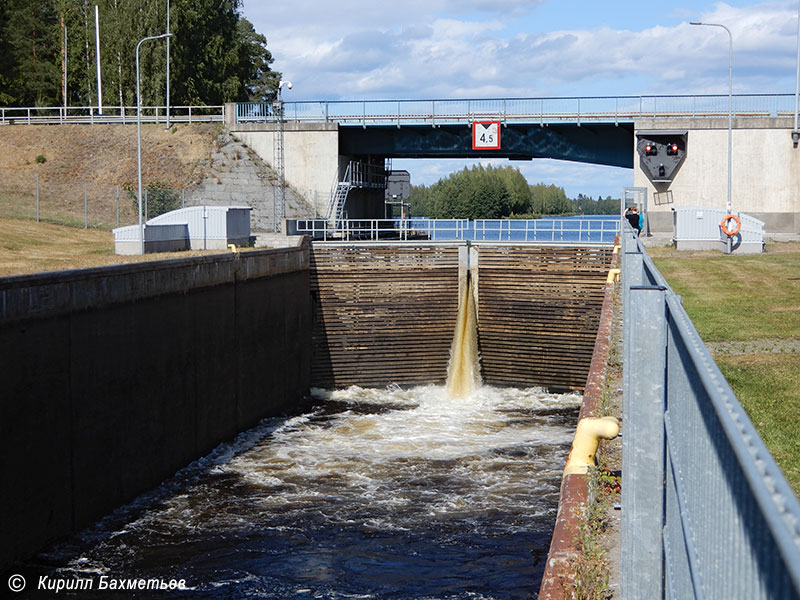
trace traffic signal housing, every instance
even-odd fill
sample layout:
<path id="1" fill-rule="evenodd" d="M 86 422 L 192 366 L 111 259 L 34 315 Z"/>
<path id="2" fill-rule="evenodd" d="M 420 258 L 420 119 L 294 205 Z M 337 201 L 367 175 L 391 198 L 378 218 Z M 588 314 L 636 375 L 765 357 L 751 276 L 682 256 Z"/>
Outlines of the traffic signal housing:
<path id="1" fill-rule="evenodd" d="M 636 147 L 639 158 L 639 165 L 651 181 L 658 184 L 670 184 L 686 157 L 688 131 L 677 131 L 653 130 L 651 131 L 636 131 L 637 143 Z"/>

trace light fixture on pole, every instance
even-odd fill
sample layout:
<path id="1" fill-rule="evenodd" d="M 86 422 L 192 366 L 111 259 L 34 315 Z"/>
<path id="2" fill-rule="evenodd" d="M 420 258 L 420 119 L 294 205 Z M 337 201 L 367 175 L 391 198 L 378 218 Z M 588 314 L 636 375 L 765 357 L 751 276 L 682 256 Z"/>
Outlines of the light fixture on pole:
<path id="1" fill-rule="evenodd" d="M 280 232 L 285 214 L 286 194 L 284 152 L 284 128 L 283 105 L 281 97 L 281 91 L 284 85 L 291 90 L 293 86 L 292 82 L 287 80 L 280 80 L 273 105 L 276 128 L 274 133 L 273 160 L 277 178 L 277 184 L 273 189 L 274 209 L 274 232 Z"/>
<path id="2" fill-rule="evenodd" d="M 798 125 L 798 116 L 800 112 L 800 2 L 798 8 L 798 24 L 797 47 L 796 76 L 795 108 L 794 119 L 794 127 L 792 134 L 793 147 L 797 148 L 800 141 L 800 129 Z"/>
<path id="3" fill-rule="evenodd" d="M 731 199 L 732 165 L 732 117 L 733 109 L 732 86 L 732 77 L 733 39 L 730 30 L 724 25 L 715 23 L 691 22 L 690 25 L 697 25 L 723 28 L 728 33 L 729 39 L 729 97 L 728 120 L 728 172 L 727 195 L 727 212 L 730 213 L 732 204 Z"/>
<path id="4" fill-rule="evenodd" d="M 166 43 L 166 105 L 165 109 L 166 115 L 166 130 L 170 130 L 170 40 L 167 36 Z M 167 0 L 166 7 L 166 31 L 168 35 L 170 32 L 170 0 Z"/>
<path id="5" fill-rule="evenodd" d="M 139 52 L 140 46 L 147 41 L 171 37 L 175 34 L 169 33 L 142 38 L 137 44 L 135 51 L 136 85 L 137 119 L 137 167 L 138 183 L 137 190 L 138 212 L 139 231 L 140 243 L 140 253 L 144 256 L 144 230 L 142 218 L 142 177 L 141 154 L 141 108 L 140 85 Z"/>
<path id="6" fill-rule="evenodd" d="M 95 35 L 97 82 L 97 90 L 98 112 L 101 116 L 103 114 L 102 97 L 101 61 L 100 52 L 99 14 L 99 6 L 95 4 Z"/>

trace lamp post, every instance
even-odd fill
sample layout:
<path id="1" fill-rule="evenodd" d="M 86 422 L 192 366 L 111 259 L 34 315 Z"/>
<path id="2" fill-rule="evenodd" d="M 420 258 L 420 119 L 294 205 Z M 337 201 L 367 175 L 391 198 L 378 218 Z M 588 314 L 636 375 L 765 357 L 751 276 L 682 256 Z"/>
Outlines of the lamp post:
<path id="1" fill-rule="evenodd" d="M 166 105 L 165 109 L 166 115 L 166 130 L 170 130 L 170 40 L 167 36 L 166 43 Z M 166 5 L 166 30 L 167 34 L 170 34 L 170 0 L 167 0 Z"/>
<path id="2" fill-rule="evenodd" d="M 292 89 L 293 85 L 291 81 L 281 79 L 276 91 L 276 98 L 273 102 L 273 110 L 276 121 L 276 129 L 274 135 L 273 155 L 277 178 L 277 186 L 273 188 L 274 210 L 274 232 L 281 232 L 282 221 L 285 216 L 285 207 L 286 197 L 284 163 L 284 128 L 283 105 L 281 97 L 281 90 L 285 85 L 288 89 Z"/>
<path id="3" fill-rule="evenodd" d="M 141 154 L 141 109 L 140 86 L 139 51 L 141 44 L 147 41 L 171 37 L 175 34 L 169 33 L 142 38 L 137 44 L 135 51 L 136 83 L 137 119 L 137 165 L 138 185 L 137 189 L 138 215 L 140 242 L 140 253 L 144 256 L 144 231 L 142 219 L 142 177 Z"/>
<path id="4" fill-rule="evenodd" d="M 800 129 L 798 126 L 798 116 L 800 112 L 800 2 L 798 8 L 798 28 L 796 78 L 795 107 L 794 122 L 794 128 L 792 132 L 793 147 L 797 148 L 800 141 Z"/>
<path id="5" fill-rule="evenodd" d="M 732 114 L 733 110 L 732 89 L 732 74 L 733 42 L 732 34 L 728 28 L 721 24 L 697 22 L 691 22 L 690 25 L 696 25 L 718 27 L 722 28 L 728 33 L 729 39 L 729 99 L 728 122 L 728 171 L 727 194 L 727 212 L 730 213 L 732 204 L 731 199 L 732 163 Z"/>

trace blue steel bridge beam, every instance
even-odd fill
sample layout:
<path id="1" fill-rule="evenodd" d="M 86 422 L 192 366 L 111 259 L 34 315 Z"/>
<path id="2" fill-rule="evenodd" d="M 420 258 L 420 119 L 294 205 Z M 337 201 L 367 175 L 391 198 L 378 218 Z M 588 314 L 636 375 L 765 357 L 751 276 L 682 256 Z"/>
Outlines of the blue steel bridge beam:
<path id="1" fill-rule="evenodd" d="M 383 156 L 389 158 L 505 158 L 519 159 L 548 158 L 629 168 L 633 168 L 634 140 L 634 128 L 632 123 L 603 123 L 575 124 L 510 124 L 501 128 L 501 150 L 472 150 L 472 130 L 461 124 L 432 126 L 427 125 L 398 127 L 394 126 L 340 126 L 339 133 L 340 154 L 354 156 Z"/>

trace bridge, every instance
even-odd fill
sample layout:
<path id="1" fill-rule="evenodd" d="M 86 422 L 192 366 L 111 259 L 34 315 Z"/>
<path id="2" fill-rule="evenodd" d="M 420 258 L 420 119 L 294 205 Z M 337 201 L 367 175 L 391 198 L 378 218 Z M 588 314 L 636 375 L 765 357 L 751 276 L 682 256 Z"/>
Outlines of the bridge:
<path id="1" fill-rule="evenodd" d="M 2 499 L 3 514 L 14 515 L 2 532 L 0 565 L 26 558 L 52 540 L 76 532 L 264 418 L 292 409 L 311 386 L 442 383 L 459 301 L 465 287 L 473 285 L 486 382 L 498 385 L 521 384 L 590 391 L 593 364 L 616 285 L 621 285 L 624 322 L 623 594 L 628 598 L 800 598 L 800 506 L 690 324 L 679 301 L 645 253 L 640 241 L 623 221 L 618 251 L 602 229 L 596 240 L 573 239 L 552 227 L 550 241 L 533 243 L 503 237 L 504 228 L 480 223 L 483 232 L 498 232 L 497 240 L 475 243 L 405 239 L 403 243 L 299 243 L 297 247 L 9 278 L 0 281 L 0 352 L 6 372 L 1 441 L 7 476 L 15 485 Z M 403 131 L 404 123 L 367 123 L 362 109 L 361 121 L 344 124 L 322 120 L 270 122 L 269 116 L 246 115 L 259 121 L 234 125 L 243 137 L 274 139 L 279 127 L 286 126 L 287 176 L 304 149 L 307 160 L 319 149 L 318 135 L 330 143 L 337 166 L 370 159 L 360 155 L 339 157 L 341 130 Z M 636 168 L 636 135 L 657 136 L 653 123 L 691 122 L 683 149 L 687 162 L 704 135 L 724 135 L 722 111 L 679 115 L 670 110 L 670 116 L 643 116 L 627 129 Z M 783 108 L 769 114 L 737 115 L 737 131 L 770 140 L 785 132 Z M 416 123 L 407 127 L 458 128 L 469 139 L 471 121 L 495 119 L 469 105 L 458 123 Z M 579 129 L 593 135 L 591 114 L 581 110 L 562 117 L 580 146 Z M 621 112 L 607 112 L 595 124 L 627 130 Z M 549 129 L 544 119 L 519 127 Z M 622 269 L 622 284 L 612 282 L 615 268 Z"/>
<path id="2" fill-rule="evenodd" d="M 632 169 L 631 186 L 643 190 L 651 231 L 671 232 L 673 227 L 673 207 L 702 206 L 726 209 L 727 191 L 727 134 L 730 98 L 726 95 L 673 95 L 663 96 L 329 101 L 283 102 L 279 111 L 270 103 L 241 103 L 222 106 L 170 107 L 170 121 L 176 123 L 221 122 L 280 172 L 280 177 L 315 208 L 314 214 L 285 214 L 285 206 L 277 196 L 269 218 L 277 229 L 284 217 L 305 218 L 321 216 L 331 221 L 345 217 L 377 219 L 385 217 L 386 168 L 392 158 L 504 158 L 512 160 L 556 159 Z M 768 232 L 797 234 L 800 228 L 800 152 L 792 143 L 794 96 L 790 94 L 733 95 L 729 113 L 732 118 L 731 181 L 732 208 L 763 221 Z M 33 108 L 0 108 L 0 124 L 137 123 L 136 107 L 104 107 L 102 114 L 94 107 L 37 107 Z M 471 125 L 482 122 L 497 122 L 501 144 L 496 148 L 474 148 Z M 167 108 L 142 106 L 141 119 L 147 123 L 166 123 Z M 655 149 L 655 154 L 645 153 L 648 146 Z M 674 157 L 667 150 L 677 145 Z"/>
<path id="3" fill-rule="evenodd" d="M 284 102 L 278 111 L 271 104 L 245 103 L 225 106 L 225 124 L 270 163 L 275 165 L 276 131 L 284 136 L 285 180 L 317 206 L 322 198 L 319 214 L 334 218 L 343 204 L 335 197 L 336 185 L 348 182 L 347 168 L 352 161 L 380 171 L 386 158 L 505 158 L 524 161 L 544 158 L 632 168 L 632 186 L 647 189 L 649 220 L 653 231 L 672 231 L 672 207 L 689 206 L 725 207 L 727 195 L 727 138 L 729 99 L 727 95 L 691 96 L 641 96 L 570 98 L 527 98 L 306 102 Z M 794 233 L 800 231 L 800 152 L 792 147 L 794 96 L 790 94 L 734 95 L 731 110 L 733 136 L 732 159 L 733 208 L 765 221 L 768 231 Z M 350 218 L 380 218 L 385 216 L 381 191 L 367 192 L 354 183 L 358 198 L 346 201 Z M 477 122 L 499 122 L 501 143 L 497 149 L 474 148 L 471 126 Z M 662 150 L 655 161 L 643 152 L 648 142 Z M 668 156 L 666 146 L 677 144 L 676 158 Z M 666 164 L 669 173 L 658 170 Z"/>

